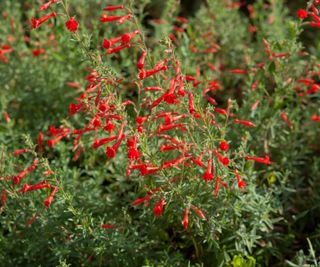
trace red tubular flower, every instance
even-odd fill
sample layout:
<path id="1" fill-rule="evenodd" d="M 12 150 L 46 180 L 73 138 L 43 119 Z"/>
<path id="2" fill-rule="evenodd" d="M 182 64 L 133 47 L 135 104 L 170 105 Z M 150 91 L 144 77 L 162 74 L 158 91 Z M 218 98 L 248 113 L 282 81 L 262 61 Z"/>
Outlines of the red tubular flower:
<path id="1" fill-rule="evenodd" d="M 39 183 L 34 185 L 30 185 L 26 183 L 24 184 L 22 190 L 21 188 L 20 192 L 25 193 L 27 192 L 36 190 L 44 188 L 51 188 L 51 185 L 46 183 L 48 182 L 45 180 Z"/>
<path id="2" fill-rule="evenodd" d="M 32 52 L 33 56 L 36 57 L 37 57 L 45 52 L 45 49 L 43 48 L 39 48 L 41 49 L 34 49 Z"/>
<path id="3" fill-rule="evenodd" d="M 101 224 L 101 228 L 106 229 L 110 229 L 115 228 L 115 225 L 113 224 Z"/>
<path id="4" fill-rule="evenodd" d="M 123 122 L 120 127 L 117 134 L 117 140 L 121 139 L 123 135 L 125 126 L 126 126 L 126 122 Z"/>
<path id="5" fill-rule="evenodd" d="M 182 75 L 179 77 L 179 81 L 178 92 L 177 92 L 179 96 L 183 97 L 185 95 L 184 84 L 184 76 Z"/>
<path id="6" fill-rule="evenodd" d="M 238 187 L 241 189 L 244 189 L 246 185 L 246 182 L 242 180 L 237 169 L 233 170 L 235 171 L 236 178 L 238 183 Z"/>
<path id="7" fill-rule="evenodd" d="M 54 12 L 51 13 L 42 17 L 38 19 L 32 18 L 31 21 L 33 30 L 34 29 L 40 27 L 42 23 L 43 24 L 46 21 L 53 17 L 56 17 L 57 14 Z"/>
<path id="8" fill-rule="evenodd" d="M 124 6 L 122 5 L 117 5 L 115 6 L 108 6 L 103 9 L 105 11 L 112 11 L 122 9 L 124 9 Z"/>
<path id="9" fill-rule="evenodd" d="M 133 206 L 140 204 L 144 202 L 147 203 L 145 202 L 149 202 L 152 197 L 153 196 L 150 195 L 140 198 L 137 199 L 130 204 Z"/>
<path id="10" fill-rule="evenodd" d="M 234 122 L 237 123 L 250 127 L 255 127 L 257 126 L 253 123 L 249 121 L 242 120 L 236 119 L 234 119 Z"/>
<path id="11" fill-rule="evenodd" d="M 175 60 L 175 64 L 176 62 L 175 67 L 175 74 L 177 77 L 180 73 L 180 62 L 177 60 Z"/>
<path id="12" fill-rule="evenodd" d="M 260 81 L 258 80 L 257 80 L 253 82 L 251 86 L 251 90 L 254 91 L 256 90 L 257 86 L 258 86 Z"/>
<path id="13" fill-rule="evenodd" d="M 299 9 L 297 12 L 298 19 L 299 18 L 303 20 L 305 20 L 308 16 L 308 15 L 307 11 L 303 9 Z"/>
<path id="14" fill-rule="evenodd" d="M 125 22 L 127 20 L 132 18 L 132 14 L 127 14 L 129 15 L 122 16 L 119 20 L 119 24 L 121 24 Z"/>
<path id="15" fill-rule="evenodd" d="M 54 187 L 53 190 L 49 196 L 44 202 L 44 204 L 46 207 L 47 209 L 51 204 L 52 202 L 54 197 L 58 190 L 58 187 Z"/>
<path id="16" fill-rule="evenodd" d="M 99 139 L 94 140 L 94 143 L 92 144 L 92 148 L 96 149 L 101 146 L 108 143 L 109 142 L 113 141 L 117 139 L 117 136 L 112 136 L 110 137 Z"/>
<path id="17" fill-rule="evenodd" d="M 7 194 L 6 190 L 2 190 L 1 199 L 1 203 L 2 207 L 5 206 L 5 205 L 7 201 Z"/>
<path id="18" fill-rule="evenodd" d="M 164 164 L 162 165 L 162 169 L 164 169 L 179 165 L 185 161 L 185 160 L 189 158 L 185 156 L 181 156 L 177 158 L 169 161 L 164 161 Z"/>
<path id="19" fill-rule="evenodd" d="M 186 81 L 196 81 L 196 78 L 190 75 L 186 75 L 185 78 Z"/>
<path id="20" fill-rule="evenodd" d="M 114 48 L 109 48 L 107 52 L 107 54 L 110 54 L 117 53 L 122 50 L 126 48 L 130 48 L 132 46 L 129 44 L 124 44 L 126 45 L 121 45 Z"/>
<path id="21" fill-rule="evenodd" d="M 71 17 L 66 23 L 67 24 L 65 24 L 68 29 L 70 32 L 74 32 L 76 31 L 78 27 L 78 22 L 73 18 L 75 17 Z"/>
<path id="22" fill-rule="evenodd" d="M 219 145 L 219 149 L 222 151 L 228 151 L 229 150 L 229 146 L 227 142 L 225 141 L 221 141 Z"/>
<path id="23" fill-rule="evenodd" d="M 177 149 L 181 148 L 180 147 L 175 145 L 171 145 L 161 144 L 160 149 L 161 152 L 169 151 Z"/>
<path id="24" fill-rule="evenodd" d="M 176 128 L 180 128 L 182 130 L 186 130 L 183 123 L 176 123 L 178 124 L 164 125 L 160 124 L 159 128 L 158 129 L 157 133 L 162 133 L 162 132 L 170 130 Z"/>
<path id="25" fill-rule="evenodd" d="M 25 175 L 35 170 L 36 166 L 38 162 L 38 158 L 34 159 L 32 164 L 24 170 L 18 174 L 19 175 L 13 177 L 13 183 L 14 185 L 18 185 L 21 181 Z"/>
<path id="26" fill-rule="evenodd" d="M 147 51 L 143 51 L 143 52 L 137 64 L 137 68 L 139 69 L 143 69 L 144 67 L 144 63 L 147 55 Z"/>
<path id="27" fill-rule="evenodd" d="M 315 81 L 311 79 L 300 79 L 296 81 L 298 82 L 296 83 L 301 83 L 307 86 L 310 86 L 315 83 Z"/>
<path id="28" fill-rule="evenodd" d="M 186 208 L 184 214 L 183 220 L 182 223 L 184 227 L 185 230 L 189 229 L 188 228 L 188 222 L 189 224 L 188 218 L 189 212 L 189 208 Z"/>
<path id="29" fill-rule="evenodd" d="M 316 5 L 311 5 L 312 13 L 311 14 L 319 15 L 319 10 L 314 6 Z"/>
<path id="30" fill-rule="evenodd" d="M 44 4 L 39 7 L 39 11 L 44 11 L 48 9 L 51 4 L 59 2 L 61 0 L 50 0 L 50 1 Z"/>
<path id="31" fill-rule="evenodd" d="M 215 107 L 214 112 L 216 112 L 225 116 L 228 116 L 228 114 L 226 110 L 224 109 Z"/>
<path id="32" fill-rule="evenodd" d="M 221 181 L 221 177 L 219 175 L 216 180 L 216 182 L 214 190 L 214 195 L 217 199 L 219 192 L 219 185 L 221 184 L 224 188 L 228 188 L 228 185 L 225 183 Z"/>
<path id="33" fill-rule="evenodd" d="M 28 172 L 30 172 L 34 171 L 38 162 L 38 160 L 39 159 L 35 158 L 32 163 L 27 169 Z"/>
<path id="34" fill-rule="evenodd" d="M 223 156 L 219 154 L 217 150 L 214 150 L 213 152 L 218 159 L 224 166 L 228 166 L 230 161 L 229 158 L 225 157 L 223 157 Z"/>
<path id="35" fill-rule="evenodd" d="M 163 88 L 159 87 L 152 86 L 148 87 L 145 87 L 144 90 L 145 92 L 150 91 L 163 91 Z"/>
<path id="36" fill-rule="evenodd" d="M 320 116 L 319 116 L 315 114 L 311 116 L 311 120 L 316 122 L 320 122 Z"/>
<path id="37" fill-rule="evenodd" d="M 197 214 L 201 219 L 206 220 L 205 216 L 201 210 L 197 207 L 193 205 L 192 208 Z"/>
<path id="38" fill-rule="evenodd" d="M 150 110 L 151 109 L 159 105 L 164 99 L 165 94 L 162 95 L 151 103 L 149 106 Z"/>
<path id="39" fill-rule="evenodd" d="M 119 20 L 119 19 L 123 17 L 121 16 L 109 16 L 105 14 L 106 15 L 102 15 L 100 18 L 100 22 L 103 23 L 115 21 Z"/>
<path id="40" fill-rule="evenodd" d="M 217 199 L 219 192 L 219 183 L 221 178 L 222 177 L 218 176 L 217 175 L 216 182 L 214 190 L 214 195 Z"/>
<path id="41" fill-rule="evenodd" d="M 130 160 L 138 160 L 136 159 L 140 158 L 141 154 L 137 149 L 137 137 L 135 134 L 132 139 L 128 139 L 127 144 L 128 148 L 128 152 L 127 155 Z"/>
<path id="42" fill-rule="evenodd" d="M 191 157 L 190 160 L 194 163 L 200 167 L 206 167 L 206 165 L 200 160 L 193 157 Z"/>
<path id="43" fill-rule="evenodd" d="M 169 68 L 166 66 L 162 66 L 157 68 L 156 68 L 146 71 L 142 69 L 141 71 L 140 69 L 139 75 L 139 79 L 142 80 L 155 74 L 161 71 L 166 70 Z"/>
<path id="44" fill-rule="evenodd" d="M 189 106 L 188 104 L 189 111 L 191 114 L 195 112 L 196 111 L 195 108 L 193 98 L 193 94 L 190 90 L 188 93 L 189 102 Z"/>
<path id="45" fill-rule="evenodd" d="M 260 102 L 258 99 L 251 107 L 252 112 L 253 111 L 256 110 Z"/>
<path id="46" fill-rule="evenodd" d="M 218 104 L 215 99 L 207 95 L 206 96 L 207 100 L 211 103 L 209 104 L 216 105 Z"/>
<path id="47" fill-rule="evenodd" d="M 81 147 L 77 149 L 72 159 L 72 161 L 77 161 L 79 158 L 83 149 L 81 148 L 83 147 Z"/>
<path id="48" fill-rule="evenodd" d="M 4 112 L 4 118 L 7 124 L 8 123 L 11 121 L 10 117 L 7 112 Z"/>
<path id="49" fill-rule="evenodd" d="M 163 212 L 163 208 L 165 204 L 165 200 L 164 199 L 160 199 L 156 204 L 153 210 L 153 212 L 155 217 L 159 217 L 161 216 Z"/>
<path id="50" fill-rule="evenodd" d="M 63 133 L 64 134 L 61 134 L 53 138 L 48 140 L 47 143 L 48 147 L 51 148 L 63 138 L 67 135 Z"/>
<path id="51" fill-rule="evenodd" d="M 203 179 L 207 182 L 211 181 L 214 177 L 213 171 L 212 168 L 213 167 L 212 164 L 212 159 L 208 159 L 207 171 L 203 174 Z"/>
<path id="52" fill-rule="evenodd" d="M 132 18 L 132 15 L 130 14 L 123 16 L 109 16 L 105 14 L 100 17 L 100 21 L 101 23 L 105 23 L 110 22 L 117 21 L 121 24 L 122 23 L 126 20 Z"/>
<path id="53" fill-rule="evenodd" d="M 107 118 L 106 124 L 104 128 L 104 130 L 105 130 L 109 133 L 113 132 L 113 130 L 117 127 L 108 119 Z"/>
<path id="54" fill-rule="evenodd" d="M 13 153 L 14 156 L 17 156 L 22 154 L 31 152 L 31 150 L 25 149 L 21 149 L 19 150 L 15 150 Z"/>
<path id="55" fill-rule="evenodd" d="M 138 34 L 142 33 L 138 30 L 135 31 L 130 33 L 126 33 L 121 36 L 121 40 L 123 44 L 125 44 L 131 41 L 132 38 Z"/>
<path id="56" fill-rule="evenodd" d="M 309 25 L 313 27 L 320 28 L 320 23 L 318 22 L 309 22 Z"/>
<path id="57" fill-rule="evenodd" d="M 267 155 L 266 154 L 265 158 L 250 156 L 246 156 L 245 159 L 250 160 L 252 160 L 260 163 L 269 165 L 271 164 L 270 159 L 271 158 Z"/>
<path id="58" fill-rule="evenodd" d="M 281 112 L 280 114 L 282 119 L 286 122 L 289 128 L 292 129 L 292 125 L 285 112 Z"/>
<path id="59" fill-rule="evenodd" d="M 83 103 L 75 104 L 76 103 L 71 103 L 69 106 L 69 112 L 72 116 L 73 115 L 80 111 L 83 107 Z"/>
<path id="60" fill-rule="evenodd" d="M 105 39 L 103 41 L 103 48 L 108 49 L 114 44 L 122 41 L 121 36 L 114 38 L 109 40 Z"/>
<path id="61" fill-rule="evenodd" d="M 106 155 L 110 158 L 114 158 L 115 157 L 121 143 L 125 137 L 124 133 L 112 147 L 107 147 L 106 151 Z"/>
<path id="62" fill-rule="evenodd" d="M 96 115 L 90 120 L 89 125 L 92 125 L 94 129 L 98 128 L 102 125 L 101 118 L 100 119 L 99 115 Z"/>
<path id="63" fill-rule="evenodd" d="M 235 74 L 246 74 L 249 72 L 247 70 L 239 69 L 234 69 L 229 71 L 232 73 Z"/>
<path id="64" fill-rule="evenodd" d="M 38 153 L 41 154 L 43 150 L 43 137 L 44 137 L 42 132 L 39 132 L 38 137 Z"/>

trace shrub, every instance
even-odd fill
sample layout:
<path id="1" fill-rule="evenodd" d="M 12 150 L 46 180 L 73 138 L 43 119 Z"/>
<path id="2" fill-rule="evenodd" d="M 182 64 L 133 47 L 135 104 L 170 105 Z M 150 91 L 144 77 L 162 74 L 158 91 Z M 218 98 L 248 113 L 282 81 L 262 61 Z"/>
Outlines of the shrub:
<path id="1" fill-rule="evenodd" d="M 252 4 L 233 1 L 208 0 L 196 6 L 192 13 L 187 14 L 183 4 L 176 1 L 125 1 L 108 5 L 103 1 L 82 1 L 52 0 L 46 3 L 4 1 L 1 26 L 0 74 L 2 87 L 0 111 L 4 118 L 0 123 L 1 157 L 0 166 L 1 204 L 0 259 L 4 266 L 283 266 L 319 266 L 319 167 L 319 86 L 318 41 L 308 39 L 308 32 L 319 28 L 318 1 L 309 1 L 308 5 L 286 6 L 283 1 L 256 1 Z"/>

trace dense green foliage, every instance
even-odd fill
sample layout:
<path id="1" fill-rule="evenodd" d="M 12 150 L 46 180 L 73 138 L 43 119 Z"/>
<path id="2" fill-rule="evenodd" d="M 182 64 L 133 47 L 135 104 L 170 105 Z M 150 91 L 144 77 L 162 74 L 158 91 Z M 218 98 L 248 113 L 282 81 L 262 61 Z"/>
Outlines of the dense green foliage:
<path id="1" fill-rule="evenodd" d="M 200 1 L 190 10 L 187 2 L 145 0 L 114 2 L 98 0 L 65 0 L 52 4 L 48 10 L 39 12 L 42 1 L 18 1 L 2 0 L 0 4 L 0 46 L 9 45 L 13 52 L 4 54 L 9 63 L 0 62 L 0 194 L 6 192 L 7 201 L 0 206 L 0 266 L 231 266 L 235 267 L 264 266 L 320 266 L 320 130 L 319 123 L 320 51 L 319 30 L 296 16 L 297 9 L 310 7 L 311 2 L 297 1 L 287 3 L 283 0 L 253 1 L 252 5 L 237 5 L 236 1 L 214 0 Z M 171 136 L 192 145 L 187 152 L 198 156 L 204 151 L 204 165 L 212 158 L 216 173 L 228 184 L 228 189 L 220 185 L 219 196 L 214 196 L 216 181 L 205 182 L 202 177 L 206 170 L 190 162 L 147 175 L 134 171 L 127 177 L 128 160 L 125 145 L 121 146 L 115 158 L 107 158 L 104 149 L 91 148 L 94 139 L 107 137 L 97 130 L 84 135 L 75 150 L 73 136 L 70 132 L 51 149 L 46 143 L 50 138 L 49 127 L 55 125 L 56 129 L 83 129 L 92 123 L 92 113 L 96 110 L 95 97 L 84 97 L 84 103 L 91 108 L 72 115 L 68 108 L 71 103 L 79 103 L 80 96 L 91 83 L 88 76 L 93 73 L 103 81 L 101 99 L 105 99 L 112 94 L 113 109 L 127 121 L 125 131 L 130 136 L 139 134 L 139 148 L 145 161 L 157 167 L 181 156 L 178 150 L 159 152 L 162 141 L 156 138 L 160 126 L 155 120 L 145 122 L 143 134 L 136 130 L 136 116 L 154 116 L 164 111 L 188 114 L 183 120 L 186 131 L 175 129 Z M 144 92 L 143 88 L 149 86 L 170 87 L 170 80 L 174 75 L 177 60 L 184 77 L 191 76 L 195 81 L 185 81 L 186 95 L 172 105 L 162 102 L 153 112 L 142 107 L 161 96 L 160 92 Z M 108 56 L 101 46 L 104 38 L 110 39 L 135 30 L 141 30 L 141 38 L 135 37 L 131 48 Z M 102 10 L 108 4 L 123 4 L 135 14 L 132 19 L 122 24 L 99 22 Z M 138 80 L 137 64 L 142 50 L 147 50 L 146 69 L 152 69 L 160 60 L 168 59 L 169 69 L 144 80 Z M 20 192 L 24 183 L 35 184 L 45 180 L 59 189 L 50 207 L 46 208 L 43 202 L 50 194 L 50 190 L 39 190 L 24 193 Z M 230 164 L 227 168 L 206 151 L 216 149 L 222 140 L 228 140 Z M 36 169 L 24 177 L 20 185 L 13 185 L 12 179 L 31 164 L 34 158 L 40 159 Z M 36 29 L 30 29 L 31 17 L 37 18 L 54 11 L 58 15 Z M 79 22 L 79 28 L 73 33 L 66 29 L 67 13 Z M 264 164 L 245 159 L 247 155 L 270 156 L 271 164 Z M 162 197 L 166 201 L 162 216 L 156 217 L 153 209 Z M 202 91 L 211 86 L 210 81 L 218 87 L 207 93 L 217 102 L 215 107 L 209 103 Z M 149 205 L 130 205 L 134 200 L 148 195 L 152 196 Z M 244 188 L 237 186 L 234 169 L 238 170 L 246 184 Z M 43 153 L 39 153 L 38 134 L 41 130 L 45 136 Z M 182 225 L 185 208 L 190 208 L 188 228 Z M 235 118 L 253 122 L 256 127 L 247 127 L 240 123 L 233 123 Z M 201 219 L 191 207 L 199 207 L 207 219 Z M 190 93 L 194 95 L 195 111 L 190 113 Z M 17 156 L 12 155 L 16 149 L 27 149 L 31 151 Z M 54 174 L 46 177 L 42 172 L 52 170 Z M 80 148 L 82 152 L 77 160 L 73 157 Z M 173 30 L 173 26 L 184 28 L 183 32 Z M 35 55 L 35 49 L 44 49 L 40 55 Z M 188 22 L 177 19 L 178 15 L 186 17 Z M 218 127 L 209 120 L 211 113 Z M 116 122 L 117 132 L 122 122 Z M 133 104 L 123 105 L 129 99 Z M 125 15 L 118 9 L 115 14 Z M 10 120 L 4 118 L 9 113 Z M 195 113 L 204 119 L 196 118 Z"/>

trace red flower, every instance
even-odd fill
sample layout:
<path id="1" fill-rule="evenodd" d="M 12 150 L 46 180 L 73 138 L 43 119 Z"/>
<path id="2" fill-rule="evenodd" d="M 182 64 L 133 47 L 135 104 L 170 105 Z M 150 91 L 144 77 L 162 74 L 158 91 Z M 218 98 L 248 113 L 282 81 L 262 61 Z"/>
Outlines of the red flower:
<path id="1" fill-rule="evenodd" d="M 31 150 L 25 149 L 18 149 L 20 150 L 15 150 L 13 153 L 14 156 L 18 156 L 18 155 L 31 152 Z"/>
<path id="2" fill-rule="evenodd" d="M 50 5 L 59 1 L 61 0 L 50 0 L 50 1 L 40 6 L 39 11 L 43 11 L 48 9 Z"/>
<path id="3" fill-rule="evenodd" d="M 121 40 L 123 44 L 125 44 L 129 42 L 130 42 L 131 39 L 136 35 L 141 33 L 141 32 L 137 30 L 135 31 L 130 33 L 126 33 L 121 36 Z"/>
<path id="4" fill-rule="evenodd" d="M 237 169 L 235 169 L 236 178 L 238 183 L 238 187 L 241 189 L 244 189 L 245 185 L 246 187 L 246 182 L 242 180 L 239 173 Z"/>
<path id="5" fill-rule="evenodd" d="M 203 175 L 203 179 L 207 182 L 211 181 L 212 180 L 214 176 L 212 170 L 212 160 L 210 159 L 208 159 L 208 163 L 207 170 Z"/>
<path id="6" fill-rule="evenodd" d="M 123 133 L 122 135 L 112 147 L 107 147 L 106 151 L 106 155 L 110 158 L 114 158 L 115 157 L 119 147 L 122 141 L 125 137 L 125 136 Z"/>
<path id="7" fill-rule="evenodd" d="M 223 156 L 219 154 L 217 150 L 215 150 L 213 151 L 215 155 L 218 159 L 224 166 L 228 166 L 229 162 L 230 162 L 229 158 L 225 157 L 223 157 Z"/>
<path id="8" fill-rule="evenodd" d="M 24 170 L 18 174 L 19 175 L 13 177 L 13 183 L 14 185 L 18 185 L 20 183 L 24 176 L 33 171 L 34 171 L 38 162 L 38 158 L 34 159 L 32 164 Z"/>
<path id="9" fill-rule="evenodd" d="M 11 121 L 10 117 L 7 112 L 4 112 L 4 118 L 7 124 L 8 123 Z"/>
<path id="10" fill-rule="evenodd" d="M 229 147 L 228 143 L 225 141 L 221 141 L 219 145 L 219 149 L 223 151 L 228 151 Z"/>
<path id="11" fill-rule="evenodd" d="M 312 114 L 311 120 L 316 122 L 320 122 L 320 116 L 319 116 L 315 114 L 313 116 Z"/>
<path id="12" fill-rule="evenodd" d="M 197 207 L 196 206 L 192 206 L 193 209 L 201 219 L 205 220 L 206 219 L 205 216 L 201 210 Z"/>
<path id="13" fill-rule="evenodd" d="M 127 155 L 130 160 L 135 160 L 139 158 L 140 158 L 141 154 L 137 149 L 137 137 L 135 134 L 132 139 L 128 139 L 127 141 L 128 151 Z"/>
<path id="14" fill-rule="evenodd" d="M 54 12 L 37 19 L 33 18 L 31 19 L 32 27 L 33 28 L 37 28 L 46 21 L 53 17 L 55 17 L 57 14 Z"/>
<path id="15" fill-rule="evenodd" d="M 31 52 L 34 54 L 32 55 L 36 57 L 40 55 L 45 52 L 45 49 L 41 48 L 39 49 L 35 49 Z"/>
<path id="16" fill-rule="evenodd" d="M 307 11 L 303 9 L 299 9 L 297 12 L 297 16 L 301 19 L 303 20 L 307 18 L 308 16 L 308 15 Z"/>
<path id="17" fill-rule="evenodd" d="M 184 227 L 185 230 L 187 230 L 188 226 L 188 218 L 189 210 L 190 209 L 186 208 L 184 213 L 184 217 L 182 223 Z"/>
<path id="18" fill-rule="evenodd" d="M 48 198 L 44 201 L 44 205 L 46 206 L 47 209 L 51 204 L 52 202 L 54 197 L 58 190 L 58 187 L 54 187 L 53 191 L 51 193 Z"/>
<path id="19" fill-rule="evenodd" d="M 286 122 L 289 128 L 292 129 L 292 125 L 285 112 L 281 112 L 280 114 L 282 119 Z"/>
<path id="20" fill-rule="evenodd" d="M 145 51 L 144 51 L 141 56 L 137 64 L 137 68 L 139 69 L 143 69 L 144 68 L 144 64 L 146 56 L 147 56 L 147 52 Z"/>
<path id="21" fill-rule="evenodd" d="M 152 196 L 150 195 L 140 198 L 137 199 L 131 203 L 132 206 L 137 205 L 144 202 L 145 204 L 149 202 Z"/>
<path id="22" fill-rule="evenodd" d="M 7 195 L 6 190 L 4 190 L 2 191 L 1 200 L 1 204 L 3 207 L 6 203 L 7 199 Z"/>
<path id="23" fill-rule="evenodd" d="M 122 9 L 124 9 L 124 6 L 122 5 L 117 5 L 115 6 L 108 6 L 103 9 L 105 11 L 112 11 Z"/>
<path id="24" fill-rule="evenodd" d="M 25 193 L 31 191 L 32 191 L 44 188 L 51 188 L 51 186 L 49 183 L 48 185 L 45 179 L 44 181 L 43 181 L 39 183 L 34 185 L 30 185 L 26 183 L 25 183 L 23 187 L 20 191 L 20 192 Z"/>
<path id="25" fill-rule="evenodd" d="M 106 229 L 110 229 L 115 228 L 115 225 L 111 224 L 101 224 L 101 228 Z"/>
<path id="26" fill-rule="evenodd" d="M 271 158 L 267 155 L 266 154 L 265 158 L 250 156 L 248 156 L 244 157 L 248 160 L 251 160 L 261 163 L 269 165 L 271 164 L 270 159 Z"/>
<path id="27" fill-rule="evenodd" d="M 66 23 L 67 24 L 65 24 L 68 29 L 70 32 L 74 32 L 76 31 L 78 27 L 78 22 L 73 18 L 75 17 L 71 17 Z"/>
<path id="28" fill-rule="evenodd" d="M 165 206 L 165 201 L 164 199 L 160 199 L 156 204 L 153 211 L 155 217 L 159 217 L 162 215 L 164 204 Z"/>
<path id="29" fill-rule="evenodd" d="M 234 119 L 234 122 L 237 123 L 250 127 L 255 127 L 257 126 L 253 123 L 252 122 L 238 119 Z"/>

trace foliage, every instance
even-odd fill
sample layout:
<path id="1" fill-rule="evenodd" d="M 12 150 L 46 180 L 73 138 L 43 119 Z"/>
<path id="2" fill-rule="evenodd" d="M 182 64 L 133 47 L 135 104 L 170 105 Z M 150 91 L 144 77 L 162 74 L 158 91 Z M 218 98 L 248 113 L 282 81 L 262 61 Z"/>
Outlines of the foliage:
<path id="1" fill-rule="evenodd" d="M 3 266 L 314 266 L 320 266 L 320 222 L 319 93 L 319 40 L 309 37 L 311 31 L 318 36 L 317 1 L 293 4 L 280 0 L 266 1 L 258 0 L 251 5 L 229 0 L 208 0 L 201 3 L 188 15 L 183 2 L 139 0 L 108 3 L 110 9 L 103 11 L 107 2 L 98 0 L 47 1 L 1 1 L 0 44 L 0 78 L 2 82 L 0 98 L 0 261 Z M 303 19 L 303 13 L 295 14 L 300 7 L 308 10 L 308 17 Z M 145 63 L 140 56 L 145 52 Z"/>

